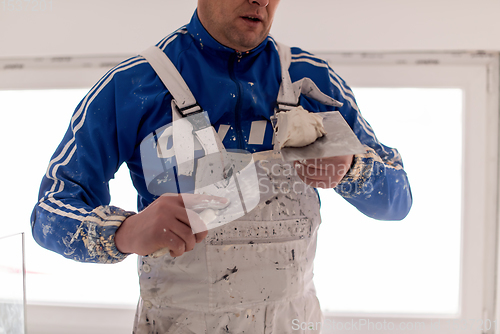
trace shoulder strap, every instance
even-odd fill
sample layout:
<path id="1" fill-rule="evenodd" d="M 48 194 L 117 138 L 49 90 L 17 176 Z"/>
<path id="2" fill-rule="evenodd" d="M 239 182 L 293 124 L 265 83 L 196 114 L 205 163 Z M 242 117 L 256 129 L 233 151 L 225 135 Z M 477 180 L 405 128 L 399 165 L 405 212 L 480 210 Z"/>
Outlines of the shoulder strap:
<path id="1" fill-rule="evenodd" d="M 298 100 L 296 97 L 297 95 L 294 91 L 294 86 L 293 86 L 289 72 L 289 68 L 291 63 L 291 51 L 290 47 L 278 42 L 276 42 L 281 64 L 282 83 L 281 84 L 277 100 L 278 106 L 278 111 L 289 110 L 294 107 L 298 106 Z"/>
<path id="2" fill-rule="evenodd" d="M 197 103 L 193 95 L 182 77 L 174 65 L 165 53 L 156 46 L 152 46 L 140 54 L 148 61 L 172 96 L 172 124 L 173 146 L 177 163 L 177 172 L 181 175 L 191 176 L 194 169 L 194 146 L 193 125 L 188 121 L 186 117 L 201 111 L 201 108 Z"/>
<path id="3" fill-rule="evenodd" d="M 156 46 L 151 46 L 151 47 L 140 53 L 150 64 L 173 97 L 180 113 L 184 116 L 194 113 L 199 112 L 201 109 L 186 83 L 174 65 L 166 54 Z"/>
<path id="4" fill-rule="evenodd" d="M 323 93 L 321 91 L 313 81 L 309 78 L 305 77 L 293 83 L 291 82 L 291 78 L 289 73 L 289 69 L 292 57 L 290 48 L 282 44 L 277 42 L 278 50 L 280 58 L 282 73 L 282 81 L 277 100 L 277 104 L 278 104 L 276 112 L 287 111 L 299 105 L 299 101 L 301 94 L 310 97 L 323 104 L 330 106 L 341 107 L 342 103 Z"/>

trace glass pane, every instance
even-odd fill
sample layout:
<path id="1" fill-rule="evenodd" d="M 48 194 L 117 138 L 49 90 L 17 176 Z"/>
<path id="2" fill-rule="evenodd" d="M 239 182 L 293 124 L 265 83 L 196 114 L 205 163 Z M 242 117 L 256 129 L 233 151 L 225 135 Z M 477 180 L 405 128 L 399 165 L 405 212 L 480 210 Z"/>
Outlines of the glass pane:
<path id="1" fill-rule="evenodd" d="M 24 234 L 18 234 L 12 236 L 0 238 L 0 334 L 25 334 L 25 281 L 24 258 Z"/>
<path id="2" fill-rule="evenodd" d="M 454 161 L 461 162 L 461 127 L 462 91 L 455 89 L 356 89 L 355 93 L 364 115 L 373 126 L 381 141 L 400 150 L 411 182 L 414 199 L 413 212 L 402 222 L 379 222 L 368 219 L 351 207 L 332 191 L 321 191 L 322 203 L 330 203 L 322 208 L 323 223 L 320 229 L 315 281 L 322 306 L 325 310 L 344 312 L 455 313 L 458 307 L 460 249 L 461 171 L 460 162 L 447 167 L 446 194 L 438 198 L 441 193 L 432 169 L 443 159 L 441 155 L 454 156 Z M 26 248 L 28 263 L 28 301 L 135 305 L 139 294 L 136 270 L 136 257 L 130 257 L 122 263 L 111 266 L 76 263 L 39 247 L 32 239 L 29 224 L 29 216 L 36 199 L 39 183 L 52 153 L 64 134 L 72 112 L 87 90 L 0 91 L 0 110 L 10 110 L 0 115 L 0 138 L 5 143 L 13 143 L 12 138 L 16 138 L 15 145 L 4 145 L 2 149 L 4 156 L 16 157 L 14 163 L 4 164 L 0 167 L 5 175 L 23 175 L 23 187 L 19 187 L 15 177 L 2 180 L 4 188 L 12 191 L 0 194 L 2 201 L 13 207 L 0 222 L 0 234 L 9 234 L 21 230 L 27 232 Z M 111 182 L 112 204 L 131 210 L 135 210 L 135 196 L 126 169 L 121 169 L 116 180 Z M 20 147 L 32 147 L 35 137 L 40 144 L 28 154 L 18 154 Z M 31 135 L 20 137 L 12 124 L 23 124 L 23 131 Z M 17 225 L 8 222 L 19 221 L 18 212 L 24 212 L 24 222 Z M 90 287 L 91 283 L 93 288 L 74 289 L 75 285 Z M 425 101 L 425 105 L 414 103 L 408 101 Z M 25 201 L 13 201 L 22 197 Z M 29 117 L 31 122 L 22 122 Z"/>
<path id="3" fill-rule="evenodd" d="M 37 200 L 38 190 L 42 177 L 45 173 L 51 156 L 65 133 L 75 108 L 89 89 L 65 89 L 63 90 L 34 90 L 0 91 L 0 110 L 7 112 L 0 113 L 0 140 L 2 144 L 2 157 L 10 157 L 9 163 L 3 163 L 0 167 L 1 174 L 12 176 L 2 179 L 2 189 L 10 189 L 0 193 L 0 200 L 11 209 L 6 211 L 0 223 L 0 235 L 8 235 L 20 232 L 26 232 L 27 284 L 27 303 L 54 303 L 61 302 L 73 304 L 83 303 L 92 304 L 125 305 L 132 307 L 136 306 L 139 293 L 137 274 L 137 257 L 131 256 L 121 263 L 113 265 L 81 264 L 39 247 L 31 236 L 30 219 L 31 212 Z M 128 210 L 136 210 L 136 196 L 127 172 L 120 171 L 116 180 L 111 180 L 111 189 L 112 204 Z M 115 183 L 123 184 L 120 189 Z M 86 286 L 85 289 L 74 288 Z"/>
<path id="4" fill-rule="evenodd" d="M 322 308 L 326 311 L 354 313 L 456 314 L 459 308 L 460 261 L 461 247 L 462 117 L 462 93 L 461 89 L 357 88 L 354 92 L 363 115 L 373 127 L 380 141 L 386 145 L 397 148 L 402 155 L 406 171 L 409 176 L 414 201 L 412 209 L 407 218 L 399 222 L 387 222 L 370 219 L 357 211 L 333 191 L 321 189 L 322 210 L 322 224 L 319 231 L 318 251 L 315 266 L 315 281 Z"/>

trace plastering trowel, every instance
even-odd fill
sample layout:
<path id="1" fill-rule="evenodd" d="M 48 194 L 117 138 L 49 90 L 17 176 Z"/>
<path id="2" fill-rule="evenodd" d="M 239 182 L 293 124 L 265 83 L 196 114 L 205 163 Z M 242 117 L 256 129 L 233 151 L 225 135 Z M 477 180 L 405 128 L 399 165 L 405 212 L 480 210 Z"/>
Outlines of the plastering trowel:
<path id="1" fill-rule="evenodd" d="M 280 150 L 283 161 L 291 161 L 309 159 L 314 159 L 354 154 L 361 154 L 366 152 L 366 148 L 361 143 L 341 114 L 337 111 L 315 113 L 323 118 L 323 125 L 326 132 L 323 136 L 318 138 L 311 144 L 301 147 L 282 147 Z M 277 118 L 276 114 L 272 119 L 275 137 L 275 147 L 281 147 L 282 136 L 278 136 L 280 131 L 287 132 L 287 129 L 277 129 Z M 284 127 L 288 125 L 284 122 L 279 126 Z"/>

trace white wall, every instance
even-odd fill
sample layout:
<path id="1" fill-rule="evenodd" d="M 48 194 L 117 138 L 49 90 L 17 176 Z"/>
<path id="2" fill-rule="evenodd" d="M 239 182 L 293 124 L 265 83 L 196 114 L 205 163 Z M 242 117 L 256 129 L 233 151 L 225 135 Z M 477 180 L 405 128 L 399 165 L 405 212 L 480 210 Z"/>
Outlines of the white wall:
<path id="1" fill-rule="evenodd" d="M 347 1 L 327 0 L 282 0 L 272 31 L 276 38 L 289 45 L 297 45 L 312 51 L 340 51 L 485 50 L 500 50 L 500 0 L 351 0 Z M 6 6 L 14 0 L 0 0 L 0 58 L 72 55 L 134 54 L 154 43 L 189 20 L 196 5 L 196 0 L 89 0 L 83 1 L 69 0 L 44 0 L 47 4 L 52 1 L 52 10 L 33 12 L 34 4 L 20 10 L 12 11 Z M 18 1 L 26 6 L 27 1 Z"/>

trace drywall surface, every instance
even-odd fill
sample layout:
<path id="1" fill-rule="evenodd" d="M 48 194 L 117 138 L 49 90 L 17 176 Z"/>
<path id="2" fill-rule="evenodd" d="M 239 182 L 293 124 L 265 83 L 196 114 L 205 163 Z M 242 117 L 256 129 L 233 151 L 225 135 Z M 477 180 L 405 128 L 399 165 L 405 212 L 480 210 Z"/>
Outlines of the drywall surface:
<path id="1" fill-rule="evenodd" d="M 343 2 L 330 0 L 282 0 L 273 27 L 272 34 L 283 43 L 300 46 L 311 51 L 405 51 L 500 50 L 500 0 L 352 0 Z M 196 6 L 196 0 L 108 0 L 104 1 L 92 0 L 81 1 L 71 0 L 0 0 L 0 58 L 33 57 L 37 56 L 135 54 L 159 40 L 177 28 L 188 22 Z"/>

